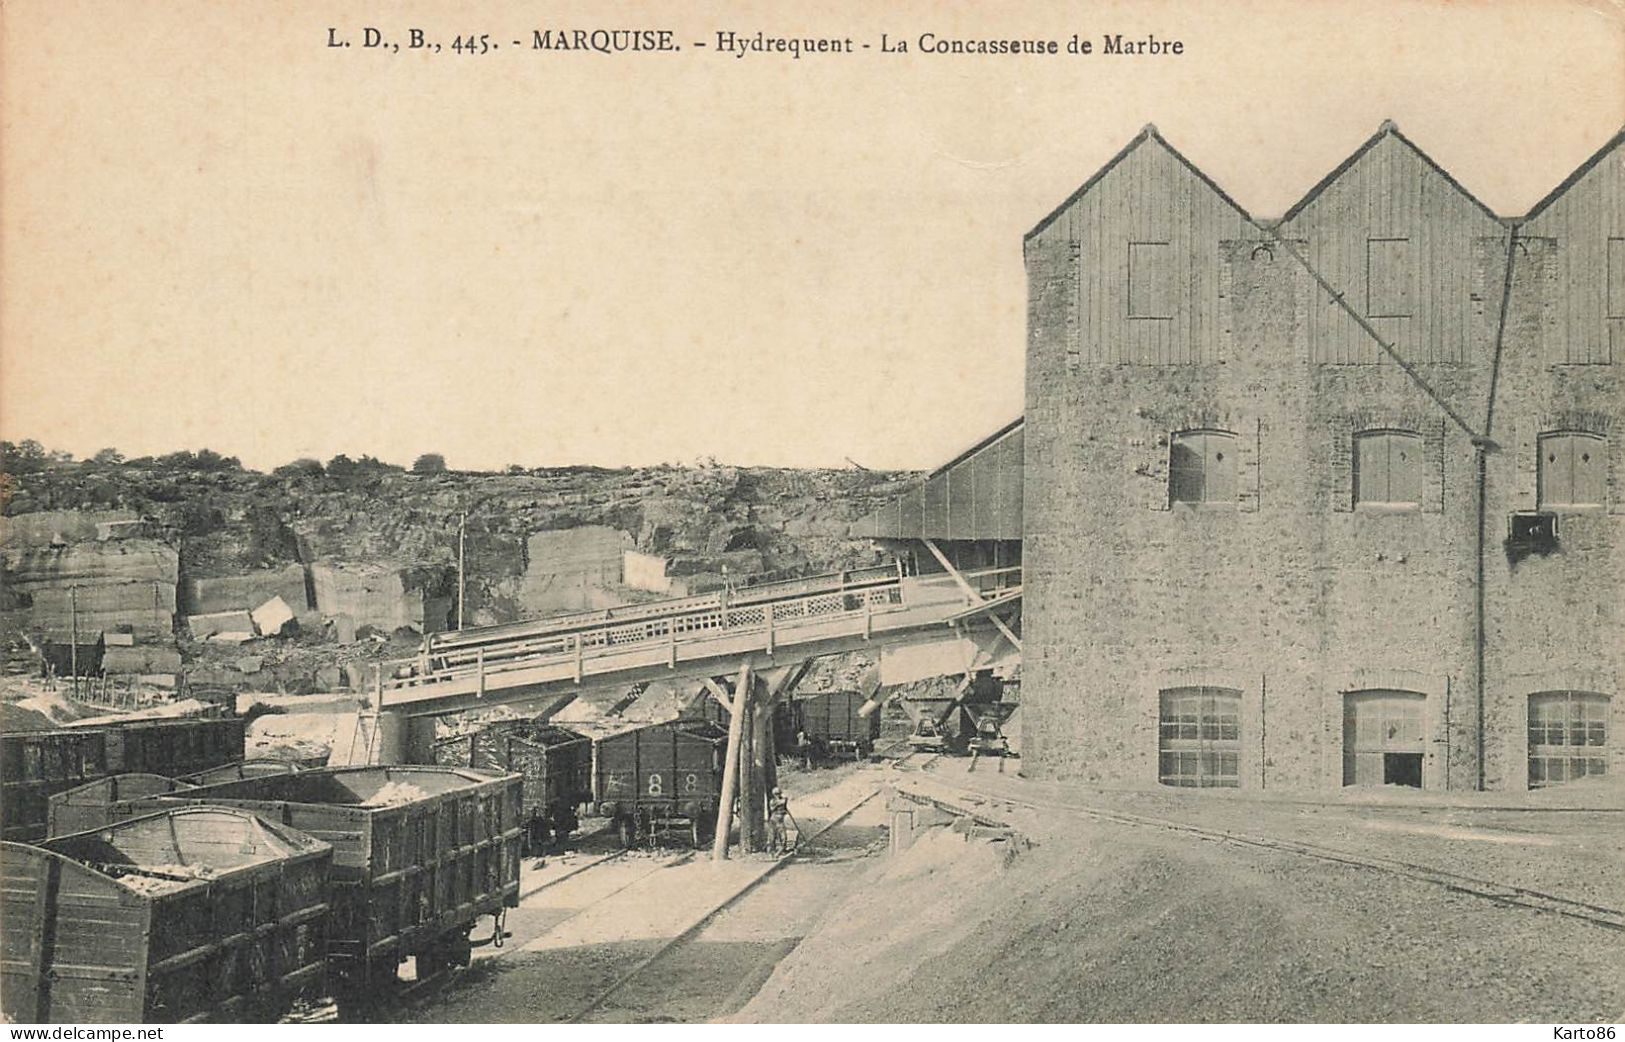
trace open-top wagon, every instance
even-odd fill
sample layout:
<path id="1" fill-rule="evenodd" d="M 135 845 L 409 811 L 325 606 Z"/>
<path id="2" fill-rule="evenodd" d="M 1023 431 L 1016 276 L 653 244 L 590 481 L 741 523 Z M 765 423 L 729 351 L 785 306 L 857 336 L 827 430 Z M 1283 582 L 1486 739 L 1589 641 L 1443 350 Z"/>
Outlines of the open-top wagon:
<path id="1" fill-rule="evenodd" d="M 159 805 L 186 803 L 241 807 L 330 843 L 334 849 L 328 939 L 330 982 L 344 1012 L 388 999 L 395 990 L 399 963 L 413 955 L 420 979 L 470 959 L 470 931 L 481 914 L 500 918 L 518 902 L 521 778 L 427 765 L 320 769 L 227 782 L 155 798 Z"/>
<path id="2" fill-rule="evenodd" d="M 528 850 L 540 851 L 552 837 L 563 838 L 579 826 L 578 808 L 592 799 L 591 742 L 587 737 L 559 726 L 529 721 L 505 721 L 487 725 L 474 733 L 436 742 L 434 756 L 438 765 L 522 775 L 521 821 Z"/>
<path id="3" fill-rule="evenodd" d="M 675 828 L 687 831 L 695 847 L 702 846 L 714 828 L 719 806 L 727 733 L 711 723 L 679 720 L 636 728 L 596 739 L 593 744 L 593 797 L 596 814 L 614 819 L 624 845 L 630 846 L 640 836 Z"/>
<path id="4" fill-rule="evenodd" d="M 32 845 L 6 842 L 0 861 L 0 1005 L 11 1022 L 104 1023 L 215 1021 L 274 1021 L 299 993 L 319 989 L 324 975 L 331 847 L 291 828 L 261 820 L 248 810 L 187 806 Z"/>

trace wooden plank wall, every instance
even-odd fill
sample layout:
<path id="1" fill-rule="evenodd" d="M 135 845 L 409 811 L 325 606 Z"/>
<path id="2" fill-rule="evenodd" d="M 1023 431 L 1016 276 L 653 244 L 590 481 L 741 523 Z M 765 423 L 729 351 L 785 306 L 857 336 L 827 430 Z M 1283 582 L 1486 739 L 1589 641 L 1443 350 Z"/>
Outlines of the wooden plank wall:
<path id="1" fill-rule="evenodd" d="M 853 535 L 880 538 L 966 540 L 1021 540 L 1023 519 L 1022 508 L 1024 451 L 1024 427 L 1018 427 L 920 484 L 869 517 L 852 525 Z"/>
<path id="2" fill-rule="evenodd" d="M 1400 139 L 1390 134 L 1383 137 L 1280 229 L 1283 237 L 1307 241 L 1309 260 L 1331 285 L 1340 289 L 1351 306 L 1366 314 L 1369 290 L 1367 263 L 1369 239 L 1407 239 L 1410 244 L 1410 317 L 1371 318 L 1372 324 L 1412 363 L 1485 363 L 1490 345 L 1470 342 L 1474 328 L 1473 293 L 1489 290 L 1499 293 L 1499 270 L 1493 287 L 1474 286 L 1474 239 L 1504 234 L 1502 226 Z M 1310 308 L 1309 360 L 1327 364 L 1375 364 L 1390 361 L 1353 319 L 1318 291 Z"/>
<path id="3" fill-rule="evenodd" d="M 1157 137 L 1147 137 L 1038 236 L 1079 242 L 1075 287 L 1078 317 L 1075 348 L 1081 364 L 1170 365 L 1220 361 L 1219 307 L 1220 241 L 1263 237 L 1228 201 L 1188 168 Z M 1168 243 L 1171 272 L 1170 318 L 1131 318 L 1129 310 L 1129 256 L 1131 243 Z"/>
<path id="4" fill-rule="evenodd" d="M 1616 154 L 1595 165 L 1521 231 L 1528 235 L 1555 238 L 1558 252 L 1561 334 L 1554 339 L 1548 364 L 1608 364 L 1625 359 L 1625 290 L 1625 286 L 1610 287 L 1609 279 L 1625 280 L 1625 240 L 1625 228 L 1625 166 L 1618 160 L 1624 144 L 1616 146 Z M 1610 248 L 1616 255 L 1610 272 Z"/>

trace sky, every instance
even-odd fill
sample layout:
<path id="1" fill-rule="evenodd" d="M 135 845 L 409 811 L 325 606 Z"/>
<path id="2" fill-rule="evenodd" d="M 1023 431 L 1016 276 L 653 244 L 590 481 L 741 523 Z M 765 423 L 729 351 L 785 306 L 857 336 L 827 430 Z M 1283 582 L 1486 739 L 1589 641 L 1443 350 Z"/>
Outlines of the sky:
<path id="1" fill-rule="evenodd" d="M 1021 237 L 1149 122 L 1256 216 L 1278 215 L 1389 119 L 1498 213 L 1521 215 L 1625 124 L 1625 9 L 1606 0 L 1162 3 L 313 3 L 248 4 L 8 0 L 0 21 L 0 435 L 85 455 L 112 446 L 131 456 L 207 447 L 263 469 L 300 457 L 368 454 L 402 464 L 434 451 L 456 468 L 689 462 L 917 469 L 933 467 L 1021 413 L 1026 310 Z M 604 55 L 530 50 L 533 29 L 670 28 L 681 52 Z M 1093 40 L 1090 56 L 978 56 L 919 53 L 919 35 Z M 717 30 L 871 42 L 851 55 L 725 55 L 714 49 Z M 1102 55 L 1105 33 L 1181 41 L 1183 55 Z M 360 47 L 366 25 L 405 45 L 414 26 L 444 47 L 438 55 Z M 478 56 L 449 50 L 462 33 L 488 33 L 500 48 Z M 880 53 L 880 35 L 909 42 L 910 54 Z"/>

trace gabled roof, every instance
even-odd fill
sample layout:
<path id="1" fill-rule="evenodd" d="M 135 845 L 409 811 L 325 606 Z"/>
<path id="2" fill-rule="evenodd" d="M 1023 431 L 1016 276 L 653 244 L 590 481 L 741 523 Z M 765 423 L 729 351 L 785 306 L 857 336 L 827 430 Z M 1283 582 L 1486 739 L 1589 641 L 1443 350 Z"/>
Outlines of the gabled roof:
<path id="1" fill-rule="evenodd" d="M 1383 121 L 1377 132 L 1313 187 L 1279 219 L 1278 224 L 1283 225 L 1291 221 L 1384 139 L 1390 136 L 1401 143 L 1424 162 L 1460 194 L 1498 224 L 1503 219 L 1470 192 L 1442 167 L 1400 131 L 1392 119 Z"/>
<path id="2" fill-rule="evenodd" d="M 1247 220 L 1253 221 L 1247 211 L 1206 174 L 1169 143 L 1152 124 L 1148 123 L 1137 135 L 1049 214 L 1030 230 L 1024 238 L 1028 241 L 1040 234 L 1079 199 L 1088 192 L 1125 158 L 1148 141 L 1154 140 L 1164 148 L 1181 164 Z"/>
<path id="3" fill-rule="evenodd" d="M 1605 158 L 1625 141 L 1625 128 L 1623 128 L 1588 158 L 1572 173 L 1537 203 L 1520 221 L 1527 222 L 1534 219 L 1566 193 L 1572 187 L 1582 179 Z"/>

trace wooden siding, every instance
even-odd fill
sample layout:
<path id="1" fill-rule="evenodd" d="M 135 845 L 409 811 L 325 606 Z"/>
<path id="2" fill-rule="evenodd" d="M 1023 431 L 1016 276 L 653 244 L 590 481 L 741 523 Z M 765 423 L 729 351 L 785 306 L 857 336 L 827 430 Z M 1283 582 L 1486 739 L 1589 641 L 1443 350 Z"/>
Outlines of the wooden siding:
<path id="1" fill-rule="evenodd" d="M 874 513 L 854 523 L 849 532 L 855 538 L 974 540 L 1021 540 L 1024 448 L 1024 427 L 1017 425 L 929 476 L 921 484 Z"/>
<path id="2" fill-rule="evenodd" d="M 1613 364 L 1625 357 L 1625 139 L 1618 138 L 1572 182 L 1540 205 L 1520 233 L 1556 240 L 1559 316 L 1547 359 L 1549 364 Z"/>
<path id="3" fill-rule="evenodd" d="M 1501 233 L 1501 224 L 1396 133 L 1382 133 L 1351 165 L 1316 190 L 1318 194 L 1299 208 L 1280 226 L 1283 237 L 1307 241 L 1307 259 L 1353 307 L 1364 309 L 1385 297 L 1390 312 L 1395 298 L 1406 298 L 1407 317 L 1366 316 L 1407 360 L 1418 363 L 1488 363 L 1490 346 L 1474 335 L 1474 295 L 1500 294 L 1500 270 L 1486 273 L 1495 285 L 1475 285 L 1475 240 Z M 1308 350 L 1311 362 L 1330 364 L 1376 364 L 1390 361 L 1358 324 L 1323 293 L 1317 292 L 1310 310 Z M 1378 286 L 1371 285 L 1369 264 L 1375 256 L 1399 264 L 1409 257 L 1408 271 L 1387 270 Z"/>
<path id="4" fill-rule="evenodd" d="M 1066 351 L 1084 365 L 1175 365 L 1221 361 L 1219 241 L 1265 237 L 1239 210 L 1154 133 L 1146 134 L 1082 193 L 1032 236 L 1039 247 L 1050 241 L 1077 244 L 1076 269 L 1068 280 L 1078 320 L 1068 324 Z M 1167 317 L 1137 317 L 1131 304 L 1130 257 L 1136 265 L 1154 256 L 1157 266 L 1154 299 L 1132 301 Z M 1167 244 L 1148 249 L 1143 244 Z"/>

